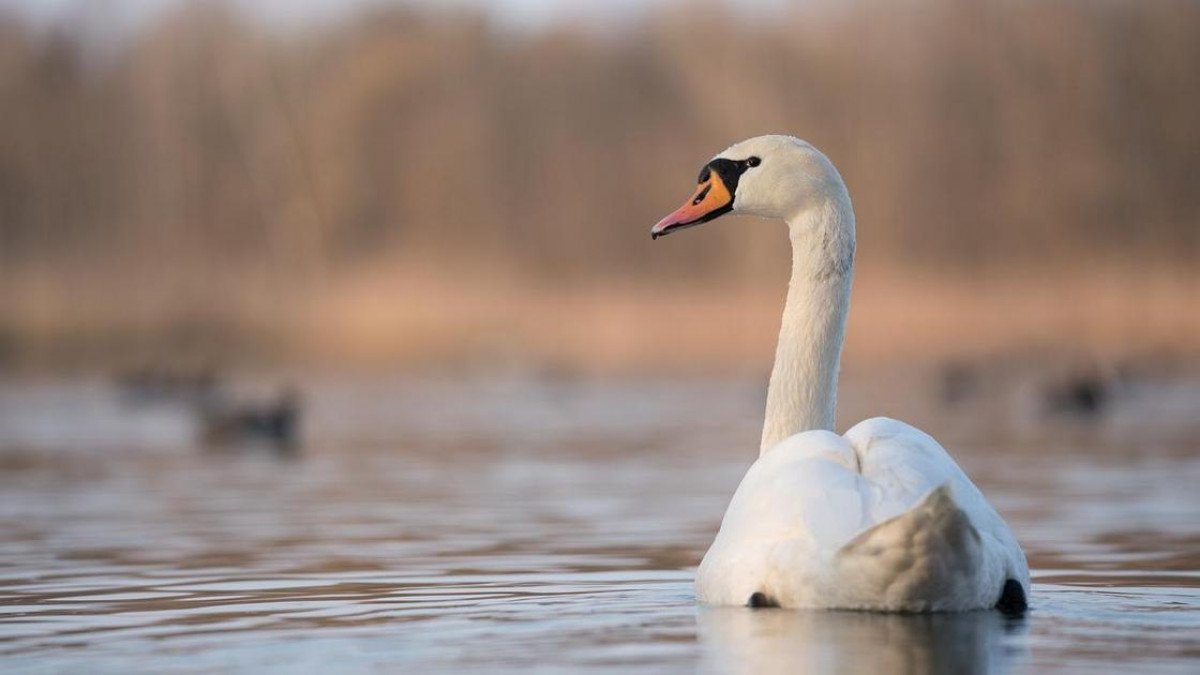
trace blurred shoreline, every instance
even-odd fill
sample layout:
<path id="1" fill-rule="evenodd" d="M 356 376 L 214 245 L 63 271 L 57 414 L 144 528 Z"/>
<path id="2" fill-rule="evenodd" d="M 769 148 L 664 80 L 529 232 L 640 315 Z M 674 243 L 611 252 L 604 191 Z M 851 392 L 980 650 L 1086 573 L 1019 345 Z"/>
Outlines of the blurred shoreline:
<path id="1" fill-rule="evenodd" d="M 426 371 L 464 374 L 507 370 L 569 375 L 637 374 L 734 375 L 766 373 L 772 360 L 787 272 L 780 270 L 777 289 L 761 283 L 683 282 L 664 277 L 656 283 L 616 279 L 560 287 L 507 275 L 446 274 L 411 263 L 349 273 L 317 292 L 235 297 L 198 312 L 195 305 L 173 305 L 169 294 L 151 302 L 133 302 L 110 287 L 79 284 L 69 293 L 29 290 L 16 295 L 29 301 L 11 306 L 0 323 L 0 372 L 82 372 L 180 363 L 238 368 L 306 368 L 334 371 Z M 1150 360 L 1160 363 L 1200 363 L 1200 314 L 1194 310 L 1200 278 L 1168 270 L 1152 271 L 1111 268 L 947 278 L 896 268 L 857 270 L 844 366 L 848 371 L 889 366 L 928 366 L 950 361 L 979 361 L 1021 354 L 1034 361 L 1067 359 L 1100 364 Z"/>

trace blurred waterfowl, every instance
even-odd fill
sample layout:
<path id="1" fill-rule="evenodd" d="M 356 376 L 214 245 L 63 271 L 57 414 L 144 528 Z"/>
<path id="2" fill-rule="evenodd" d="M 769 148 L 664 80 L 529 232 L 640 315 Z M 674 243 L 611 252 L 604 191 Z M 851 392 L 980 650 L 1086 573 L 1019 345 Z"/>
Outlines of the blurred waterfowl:
<path id="1" fill-rule="evenodd" d="M 731 146 L 702 167 L 694 196 L 651 228 L 653 238 L 704 223 L 731 212 L 787 221 L 793 252 L 793 267 L 768 394 L 759 458 L 746 473 L 729 506 L 717 537 L 699 567 L 696 583 L 698 600 L 708 604 L 898 611 L 998 609 L 1011 613 L 1025 610 L 1030 578 L 1025 556 L 1004 521 L 936 440 L 910 425 L 887 418 L 867 419 L 840 436 L 833 432 L 838 371 L 846 326 L 855 247 L 854 213 L 844 182 L 830 161 L 810 144 L 789 136 L 761 136 Z"/>
<path id="2" fill-rule="evenodd" d="M 1028 352 L 994 355 L 974 360 L 954 360 L 943 364 L 936 370 L 935 393 L 938 403 L 950 410 L 971 405 L 987 406 L 993 410 L 1001 407 L 1004 399 L 1025 399 L 1039 411 L 1051 414 L 1078 414 L 1085 416 L 1101 413 L 1112 400 L 1112 395 L 1121 378 L 1118 368 L 1106 369 L 1070 353 Z"/>
<path id="3" fill-rule="evenodd" d="M 114 379 L 114 383 L 125 401 L 134 405 L 145 405 L 163 403 L 197 403 L 211 397 L 221 383 L 215 368 L 207 365 L 193 368 L 179 366 L 143 365 L 117 374 Z"/>
<path id="4" fill-rule="evenodd" d="M 956 361 L 946 364 L 941 371 L 939 398 L 942 404 L 948 407 L 956 407 L 960 406 L 976 396 L 980 387 L 981 381 L 979 370 L 968 363 Z"/>
<path id="5" fill-rule="evenodd" d="M 302 405 L 301 397 L 297 389 L 290 385 L 283 388 L 274 400 L 260 403 L 234 400 L 227 394 L 210 396 L 199 408 L 199 420 L 201 440 L 206 446 L 216 448 L 227 448 L 264 443 L 279 451 L 292 452 L 297 449 Z"/>
<path id="6" fill-rule="evenodd" d="M 1095 370 L 1073 373 L 1059 381 L 1050 382 L 1043 392 L 1045 411 L 1052 415 L 1072 416 L 1083 419 L 1096 418 L 1102 416 L 1111 404 L 1117 382 L 1115 378 L 1106 376 Z"/>

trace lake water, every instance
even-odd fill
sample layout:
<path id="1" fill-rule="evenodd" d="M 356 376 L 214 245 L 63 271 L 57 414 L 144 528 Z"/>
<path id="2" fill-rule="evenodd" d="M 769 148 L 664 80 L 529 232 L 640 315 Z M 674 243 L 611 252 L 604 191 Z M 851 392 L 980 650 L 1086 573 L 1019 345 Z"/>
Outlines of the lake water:
<path id="1" fill-rule="evenodd" d="M 7 672 L 192 672 L 277 670 L 321 672 L 800 672 L 863 673 L 1113 671 L 1133 673 L 1200 673 L 1200 444 L 1195 437 L 1197 386 L 1158 389 L 1158 403 L 1134 397 L 1101 423 L 998 420 L 967 409 L 952 415 L 852 379 L 842 395 L 847 422 L 870 413 L 904 413 L 943 441 L 1007 519 L 1029 555 L 1034 577 L 1031 612 L 1016 620 L 991 612 L 924 616 L 697 607 L 691 587 L 695 566 L 712 539 L 728 499 L 756 452 L 763 393 L 760 381 L 578 382 L 513 378 L 456 380 L 306 380 L 305 446 L 294 458 L 265 450 L 201 451 L 193 442 L 195 421 L 185 406 L 130 406 L 101 382 L 29 382 L 0 385 L 0 667 Z M 1149 411 L 1165 411 L 1183 426 L 1169 434 Z"/>

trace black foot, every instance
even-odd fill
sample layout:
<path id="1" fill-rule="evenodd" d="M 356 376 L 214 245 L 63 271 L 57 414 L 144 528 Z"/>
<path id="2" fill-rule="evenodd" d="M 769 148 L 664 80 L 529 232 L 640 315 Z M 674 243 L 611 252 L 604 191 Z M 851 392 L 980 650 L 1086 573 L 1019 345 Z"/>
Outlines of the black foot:
<path id="1" fill-rule="evenodd" d="M 755 592 L 750 597 L 746 605 L 751 608 L 765 608 L 778 607 L 777 603 L 762 592 Z"/>
<path id="2" fill-rule="evenodd" d="M 1023 588 L 1019 582 L 1013 579 L 1008 579 L 1005 583 L 1000 596 L 995 606 L 995 608 L 1008 615 L 1019 615 L 1024 613 L 1028 607 L 1026 596 Z"/>

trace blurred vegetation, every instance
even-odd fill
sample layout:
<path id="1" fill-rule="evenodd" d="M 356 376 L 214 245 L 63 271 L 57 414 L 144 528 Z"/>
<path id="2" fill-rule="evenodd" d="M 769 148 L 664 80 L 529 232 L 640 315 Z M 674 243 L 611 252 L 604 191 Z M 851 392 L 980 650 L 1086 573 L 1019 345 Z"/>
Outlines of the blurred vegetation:
<path id="1" fill-rule="evenodd" d="M 372 10 L 332 26 L 280 33 L 210 2 L 187 5 L 113 46 L 97 47 L 77 25 L 39 32 L 12 18 L 0 21 L 0 362 L 47 366 L 185 352 L 252 353 L 269 360 L 294 351 L 338 360 L 370 348 L 329 325 L 393 344 L 382 355 L 403 362 L 533 354 L 539 325 L 554 343 L 599 286 L 662 305 L 666 289 L 732 287 L 776 312 L 788 253 L 782 233 L 745 221 L 719 222 L 694 235 L 649 245 L 648 226 L 687 195 L 697 167 L 729 143 L 761 132 L 789 132 L 814 142 L 837 162 L 850 187 L 859 218 L 860 270 L 877 269 L 875 279 L 935 279 L 945 285 L 1081 272 L 1087 278 L 1169 276 L 1174 290 L 1162 315 L 1193 314 L 1200 247 L 1200 3 L 1184 0 L 1136 2 L 948 0 L 865 1 L 797 10 L 767 21 L 739 18 L 732 7 L 679 5 L 616 31 L 573 25 L 530 34 L 497 29 L 482 14 L 398 8 Z M 672 328 L 641 327 L 640 314 L 613 310 L 594 320 L 616 332 Z M 487 313 L 544 313 L 531 323 L 445 319 Z M 554 301 L 518 302 L 516 288 L 563 293 Z M 773 329 L 766 318 L 748 341 L 756 351 Z M 884 297 L 884 282 L 862 281 L 866 293 Z M 1196 336 L 1175 325 L 1162 329 L 1185 342 Z M 719 309 L 695 325 L 720 325 Z"/>

